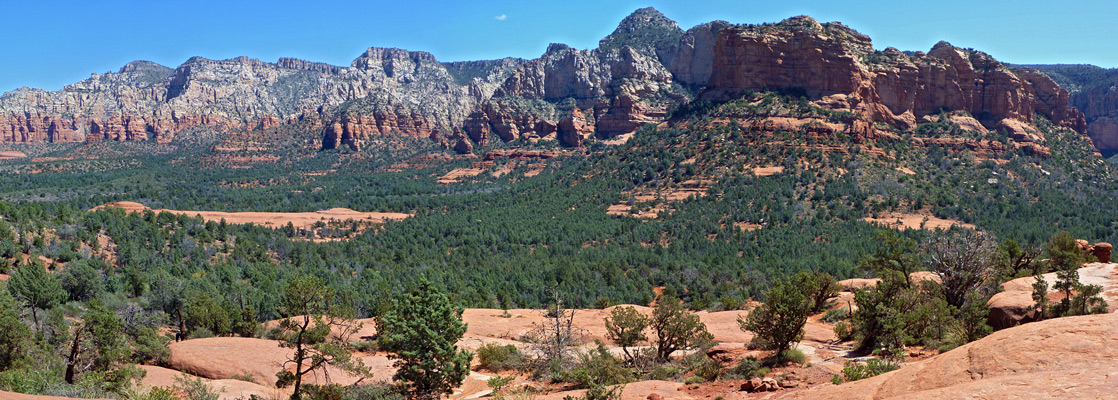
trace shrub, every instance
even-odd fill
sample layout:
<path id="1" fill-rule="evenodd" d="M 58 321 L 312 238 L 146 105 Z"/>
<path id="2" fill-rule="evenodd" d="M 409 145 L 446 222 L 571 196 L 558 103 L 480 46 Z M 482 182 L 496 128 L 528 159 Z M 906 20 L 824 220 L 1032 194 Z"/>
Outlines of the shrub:
<path id="1" fill-rule="evenodd" d="M 185 398 L 189 400 L 218 400 L 221 392 L 214 389 L 200 378 L 191 379 L 187 374 L 183 374 L 175 378 L 175 383 L 174 388 L 183 393 Z"/>
<path id="2" fill-rule="evenodd" d="M 600 341 L 597 348 L 581 355 L 581 358 L 577 366 L 562 374 L 562 381 L 574 383 L 579 388 L 592 388 L 596 386 L 615 385 L 631 382 L 634 378 L 632 371 L 624 367 L 620 362 Z"/>
<path id="3" fill-rule="evenodd" d="M 705 379 L 701 377 L 696 375 L 697 376 L 691 376 L 684 380 L 685 385 L 686 384 L 696 384 L 705 383 L 706 381 Z"/>
<path id="4" fill-rule="evenodd" d="M 211 338 L 215 336 L 215 334 L 207 328 L 201 327 L 190 331 L 189 339 Z"/>
<path id="5" fill-rule="evenodd" d="M 790 281 L 794 283 L 804 294 L 810 304 L 809 308 L 811 312 L 818 312 L 825 308 L 828 299 L 835 296 L 838 292 L 839 288 L 834 278 L 828 273 L 818 272 L 801 272 L 791 277 Z"/>
<path id="6" fill-rule="evenodd" d="M 478 349 L 478 358 L 480 367 L 491 371 L 498 372 L 511 369 L 516 369 L 522 365 L 522 355 L 517 347 L 510 345 L 505 345 L 487 344 Z"/>
<path id="7" fill-rule="evenodd" d="M 401 387 L 395 386 L 385 383 L 379 383 L 366 385 L 348 387 L 343 400 L 405 400 L 405 396 L 402 394 L 403 390 Z"/>
<path id="8" fill-rule="evenodd" d="M 725 378 L 734 379 L 749 379 L 764 376 L 760 373 L 763 368 L 760 361 L 759 361 L 754 357 L 748 357 L 739 361 L 737 365 L 731 369 L 724 376 Z"/>
<path id="9" fill-rule="evenodd" d="M 139 327 L 133 338 L 133 344 L 132 361 L 139 363 L 153 363 L 157 365 L 165 364 L 171 354 L 168 346 L 170 339 L 165 336 L 161 336 L 154 328 L 148 327 Z"/>
<path id="10" fill-rule="evenodd" d="M 660 364 L 653 367 L 648 373 L 648 378 L 654 380 L 672 380 L 676 379 L 686 372 L 685 370 L 677 365 L 671 364 Z"/>
<path id="11" fill-rule="evenodd" d="M 736 298 L 730 297 L 721 297 L 720 300 L 722 310 L 739 310 L 742 306 L 742 302 Z"/>
<path id="12" fill-rule="evenodd" d="M 620 400 L 621 394 L 622 386 L 613 386 L 611 387 L 603 385 L 594 385 L 588 389 L 582 399 L 585 400 Z M 571 396 L 567 396 L 563 400 L 569 400 Z"/>
<path id="13" fill-rule="evenodd" d="M 611 315 L 605 318 L 604 320 L 607 333 L 606 337 L 622 348 L 627 361 L 632 364 L 635 356 L 629 349 L 648 339 L 644 332 L 649 324 L 649 318 L 640 313 L 634 307 L 628 306 L 626 307 L 617 307 L 611 310 Z"/>
<path id="14" fill-rule="evenodd" d="M 849 319 L 850 313 L 848 309 L 844 308 L 835 308 L 827 311 L 821 319 L 824 322 L 835 324 L 835 323 Z"/>
<path id="15" fill-rule="evenodd" d="M 148 392 L 143 392 L 138 389 L 130 389 L 125 391 L 123 398 L 130 400 L 179 400 L 172 389 L 163 387 L 152 387 Z"/>
<path id="16" fill-rule="evenodd" d="M 688 303 L 688 309 L 692 311 L 700 311 L 705 310 L 710 307 L 710 301 L 704 298 L 696 298 Z"/>
<path id="17" fill-rule="evenodd" d="M 345 388 L 337 384 L 319 385 L 313 385 L 309 384 L 304 386 L 301 395 L 305 400 L 343 400 L 345 397 Z"/>
<path id="18" fill-rule="evenodd" d="M 806 363 L 806 355 L 801 351 L 797 349 L 787 349 L 779 354 L 778 361 L 784 363 L 793 363 L 798 365 L 802 365 Z"/>
<path id="19" fill-rule="evenodd" d="M 65 270 L 60 274 L 62 285 L 68 294 L 69 301 L 85 301 L 94 298 L 103 290 L 102 275 L 100 270 L 89 264 L 94 261 L 82 260 L 84 261 L 74 262 L 67 265 Z"/>
<path id="20" fill-rule="evenodd" d="M 875 376 L 890 371 L 895 370 L 900 367 L 894 363 L 880 359 L 871 359 L 863 363 L 859 363 L 851 361 L 846 362 L 842 371 L 846 382 L 851 382 Z"/>
<path id="21" fill-rule="evenodd" d="M 516 378 L 513 376 L 502 377 L 500 376 L 490 377 L 487 381 L 487 385 L 492 389 L 492 393 L 496 396 L 500 396 L 500 391 L 504 388 Z"/>
<path id="22" fill-rule="evenodd" d="M 717 361 L 707 358 L 707 360 L 700 365 L 695 371 L 696 375 L 703 378 L 706 381 L 713 381 L 718 379 L 723 373 L 723 368 Z"/>
<path id="23" fill-rule="evenodd" d="M 794 344 L 802 339 L 807 318 L 811 306 L 810 302 L 801 291 L 802 289 L 797 283 L 790 281 L 782 281 L 775 284 L 766 294 L 766 302 L 749 313 L 745 319 L 739 318 L 738 323 L 741 330 L 756 334 L 750 343 L 762 349 L 773 351 L 774 355 L 780 356 Z"/>
<path id="24" fill-rule="evenodd" d="M 833 329 L 834 333 L 839 340 L 844 341 L 848 341 L 854 338 L 854 332 L 850 325 L 845 321 L 840 321 L 835 325 Z"/>
<path id="25" fill-rule="evenodd" d="M 654 310 L 650 325 L 656 337 L 657 359 L 664 361 L 668 360 L 674 351 L 704 347 L 710 345 L 713 341 L 713 336 L 707 330 L 705 324 L 701 322 L 699 316 L 689 313 L 684 309 L 681 300 L 665 295 L 660 298 Z"/>
<path id="26" fill-rule="evenodd" d="M 254 376 L 250 373 L 245 372 L 245 373 L 231 375 L 229 379 L 237 380 L 251 383 L 255 383 L 259 384 L 260 382 L 257 381 Z"/>
<path id="27" fill-rule="evenodd" d="M 357 386 L 344 386 L 336 384 L 320 385 L 303 385 L 304 389 L 302 395 L 304 399 L 311 400 L 405 400 L 405 398 L 401 393 L 402 389 L 383 383 Z M 253 399 L 264 399 L 254 396 Z"/>

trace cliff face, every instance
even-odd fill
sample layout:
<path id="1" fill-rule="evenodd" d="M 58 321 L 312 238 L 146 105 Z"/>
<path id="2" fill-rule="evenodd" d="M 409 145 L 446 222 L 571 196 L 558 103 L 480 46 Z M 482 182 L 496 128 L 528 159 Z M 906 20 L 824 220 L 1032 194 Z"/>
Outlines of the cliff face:
<path id="1" fill-rule="evenodd" d="M 558 139 L 564 145 L 579 146 L 591 136 L 607 137 L 633 132 L 644 124 L 662 121 L 670 107 L 687 100 L 686 90 L 677 83 L 675 71 L 669 70 L 670 60 L 676 60 L 676 68 L 687 82 L 704 80 L 709 74 L 709 62 L 703 62 L 704 51 L 680 49 L 686 42 L 709 50 L 711 23 L 685 32 L 674 22 L 652 8 L 643 8 L 626 17 L 611 34 L 599 42 L 599 49 L 577 50 L 562 44 L 552 44 L 543 56 L 517 67 L 488 100 L 464 121 L 464 129 L 471 139 L 484 145 L 492 135 L 506 141 L 522 139 L 530 141 Z"/>
<path id="2" fill-rule="evenodd" d="M 1086 132 L 1092 139 L 1097 148 L 1108 155 L 1118 153 L 1118 69 L 1106 69 L 1091 65 L 1029 65 L 1028 67 L 1042 71 L 1070 92 L 1069 102 L 1084 114 L 1087 125 Z"/>
<path id="3" fill-rule="evenodd" d="M 515 141 L 557 140 L 568 146 L 579 146 L 592 137 L 605 138 L 634 132 L 644 124 L 663 122 L 669 109 L 694 99 L 729 99 L 755 89 L 796 89 L 824 108 L 853 111 L 864 117 L 859 126 L 870 127 L 874 121 L 910 130 L 923 116 L 946 110 L 967 110 L 988 128 L 1008 130 L 1019 142 L 1038 139 L 1020 126 L 1039 113 L 1059 125 L 1085 132 L 1085 117 L 1069 104 L 1069 93 L 1044 74 L 1030 69 L 1010 69 L 982 52 L 958 49 L 942 41 L 928 52 L 909 56 L 894 49 L 874 50 L 870 38 L 838 23 L 821 24 L 808 17 L 795 17 L 773 25 L 735 26 L 719 20 L 684 30 L 652 8 L 635 11 L 593 50 L 579 50 L 555 43 L 540 58 L 440 63 L 430 53 L 372 47 L 346 67 L 285 58 L 269 63 L 243 57 L 218 61 L 195 57 L 175 69 L 141 61 L 130 63 L 115 73 L 97 75 L 54 92 L 24 88 L 0 96 L 0 142 L 66 142 L 112 140 L 172 141 L 177 133 L 193 126 L 207 126 L 219 131 L 265 129 L 302 120 L 314 121 L 324 149 L 346 146 L 357 150 L 379 135 L 426 137 L 465 153 L 494 140 Z M 1118 95 L 1113 91 L 1088 98 L 1083 104 L 1091 111 L 1118 109 Z"/>
<path id="4" fill-rule="evenodd" d="M 116 73 L 97 75 L 54 92 L 23 88 L 0 97 L 0 140 L 12 142 L 60 142 L 114 140 L 145 140 L 170 141 L 182 129 L 202 125 L 221 130 L 268 128 L 310 116 L 324 121 L 324 147 L 331 148 L 343 143 L 358 149 L 368 135 L 396 132 L 414 136 L 433 136 L 453 132 L 449 127 L 459 124 L 480 99 L 490 95 L 497 84 L 478 79 L 459 86 L 445 66 L 428 53 L 391 49 L 370 48 L 347 68 L 287 58 L 273 64 L 243 57 L 220 61 L 194 57 L 174 70 L 144 61 L 130 63 Z M 511 68 L 517 60 L 486 61 L 496 70 Z"/>
<path id="5" fill-rule="evenodd" d="M 636 131 L 643 123 L 662 121 L 670 102 L 656 100 L 684 97 L 672 88 L 672 75 L 659 61 L 630 47 L 605 51 L 597 50 L 581 51 L 561 45 L 553 45 L 543 57 L 528 62 L 515 69 L 482 107 L 465 121 L 465 130 L 473 140 L 484 143 L 492 133 L 504 141 L 523 139 L 533 140 L 558 138 L 566 145 L 578 146 L 595 132 L 606 136 Z"/>
<path id="6" fill-rule="evenodd" d="M 938 43 L 931 51 L 910 56 L 891 48 L 875 52 L 869 38 L 838 23 L 821 24 L 807 17 L 795 17 L 775 25 L 746 27 L 723 30 L 715 43 L 712 77 L 703 97 L 716 99 L 729 98 L 750 90 L 796 88 L 828 108 L 847 109 L 860 113 L 875 122 L 887 123 L 906 129 L 912 128 L 920 117 L 944 110 L 963 110 L 969 112 L 990 128 L 1005 128 L 1022 140 L 1030 139 L 1009 120 L 1032 121 L 1034 113 L 1041 113 L 1058 125 L 1082 131 L 1086 128 L 1083 115 L 1068 105 L 1068 92 L 1037 71 L 1025 70 L 1013 71 L 984 53 L 956 48 L 945 42 Z"/>

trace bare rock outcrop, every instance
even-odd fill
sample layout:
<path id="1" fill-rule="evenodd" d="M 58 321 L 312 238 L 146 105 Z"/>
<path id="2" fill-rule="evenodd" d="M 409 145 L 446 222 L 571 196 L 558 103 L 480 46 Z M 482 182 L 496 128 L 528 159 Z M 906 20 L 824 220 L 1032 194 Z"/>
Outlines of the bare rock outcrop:
<path id="1" fill-rule="evenodd" d="M 673 75 L 676 81 L 682 84 L 700 88 L 708 84 L 713 69 L 714 45 L 719 33 L 733 25 L 725 21 L 715 21 L 696 26 L 686 31 L 677 44 L 661 53 L 661 60 Z"/>
<path id="2" fill-rule="evenodd" d="M 1089 263 L 1078 269 L 1079 280 L 1081 284 L 1101 286 L 1102 290 L 1100 294 L 1108 305 L 1108 309 L 1112 312 L 1118 310 L 1118 264 L 1112 263 Z M 1032 285 L 1035 281 L 1035 277 L 1022 277 L 1000 284 L 1004 292 L 1020 291 L 1032 294 Z M 1056 272 L 1041 275 L 1048 283 L 1050 293 L 1056 291 L 1055 286 L 1057 281 Z"/>
<path id="3" fill-rule="evenodd" d="M 564 45 L 553 44 L 542 57 L 528 62 L 515 69 L 480 110 L 471 114 L 464 122 L 465 129 L 474 141 L 483 142 L 493 133 L 505 141 L 550 139 L 557 138 L 565 145 L 578 146 L 594 133 L 606 137 L 633 132 L 644 124 L 663 121 L 669 106 L 686 99 L 672 84 L 672 74 L 656 58 L 628 46 L 606 50 L 577 50 Z"/>
<path id="4" fill-rule="evenodd" d="M 215 338 L 194 339 L 173 343 L 169 346 L 170 352 L 167 367 L 193 375 L 213 380 L 231 379 L 238 377 L 250 377 L 256 382 L 266 385 L 274 386 L 277 372 L 284 368 L 284 363 L 290 356 L 293 350 L 280 347 L 278 341 L 250 338 L 228 337 L 213 337 Z M 375 380 L 386 380 L 394 371 L 388 366 L 392 364 L 383 356 L 362 357 L 365 364 L 376 368 Z M 330 383 L 351 384 L 359 379 L 333 367 L 327 367 Z M 327 382 L 327 374 L 317 374 L 313 377 L 309 377 L 309 383 L 322 384 Z"/>
<path id="5" fill-rule="evenodd" d="M 1111 398 L 1118 383 L 1118 376 L 1107 372 L 1118 367 L 1118 313 L 1098 315 L 1060 318 L 1031 323 L 996 332 L 984 338 L 931 358 L 907 365 L 898 370 L 860 381 L 839 385 L 821 385 L 807 390 L 792 392 L 777 398 L 786 399 L 900 399 L 925 398 L 948 399 Z"/>

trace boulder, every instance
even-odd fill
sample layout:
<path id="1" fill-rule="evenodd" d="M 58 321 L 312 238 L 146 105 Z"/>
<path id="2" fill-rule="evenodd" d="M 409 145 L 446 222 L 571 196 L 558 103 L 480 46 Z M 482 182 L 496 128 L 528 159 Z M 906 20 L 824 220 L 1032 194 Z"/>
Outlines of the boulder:
<path id="1" fill-rule="evenodd" d="M 743 383 L 740 387 L 740 391 L 753 392 L 763 392 L 776 391 L 782 389 L 782 387 L 780 383 L 774 379 L 766 377 L 767 378 L 753 378 Z"/>
<path id="2" fill-rule="evenodd" d="M 1097 258 L 1100 263 L 1109 263 L 1111 258 L 1112 246 L 1111 244 L 1105 242 L 1101 242 L 1093 245 L 1092 251 L 1092 255 Z"/>
<path id="3" fill-rule="evenodd" d="M 1035 301 L 1033 300 L 1031 291 L 1007 291 L 995 294 L 987 303 L 989 309 L 988 320 L 989 325 L 996 330 L 1006 329 L 1021 324 L 1036 321 Z"/>
<path id="4" fill-rule="evenodd" d="M 753 378 L 744 382 L 740 386 L 740 391 L 753 392 L 761 386 L 761 378 Z"/>

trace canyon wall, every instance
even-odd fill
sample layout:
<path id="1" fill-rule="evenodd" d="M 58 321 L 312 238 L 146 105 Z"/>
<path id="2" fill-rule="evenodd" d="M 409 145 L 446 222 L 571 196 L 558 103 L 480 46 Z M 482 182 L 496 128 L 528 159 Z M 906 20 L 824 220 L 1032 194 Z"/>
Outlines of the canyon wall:
<path id="1" fill-rule="evenodd" d="M 72 142 L 114 140 L 151 140 L 168 143 L 187 127 L 206 126 L 218 131 L 267 129 L 304 120 L 313 121 L 325 150 L 345 146 L 359 150 L 372 138 L 385 135 L 424 137 L 466 153 L 493 140 L 518 141 L 556 140 L 567 146 L 580 146 L 593 136 L 602 139 L 634 132 L 645 124 L 664 122 L 672 108 L 693 100 L 726 100 L 750 91 L 770 89 L 801 93 L 823 108 L 854 111 L 869 125 L 880 123 L 911 130 L 923 116 L 946 110 L 966 110 L 988 128 L 1006 130 L 1018 142 L 1039 139 L 1021 126 L 1041 114 L 1059 126 L 1087 132 L 1084 115 L 1069 105 L 1069 93 L 1044 74 L 1030 69 L 1011 69 L 984 53 L 940 43 L 927 52 L 903 53 L 895 49 L 874 50 L 870 38 L 839 23 L 822 24 L 808 17 L 793 17 L 776 24 L 735 26 L 719 20 L 684 30 L 652 8 L 636 10 L 591 51 L 553 43 L 540 58 L 441 63 L 430 53 L 372 47 L 345 67 L 286 58 L 270 63 L 244 57 L 225 60 L 191 59 L 174 69 L 143 61 L 131 62 L 115 73 L 98 74 L 54 92 L 24 88 L 0 95 L 0 142 Z M 1118 97 L 1112 93 L 1088 98 L 1087 110 L 1118 110 Z M 1104 145 L 1118 147 L 1118 134 L 1113 142 L 1099 141 Z"/>

